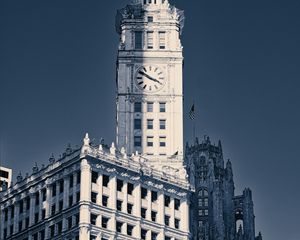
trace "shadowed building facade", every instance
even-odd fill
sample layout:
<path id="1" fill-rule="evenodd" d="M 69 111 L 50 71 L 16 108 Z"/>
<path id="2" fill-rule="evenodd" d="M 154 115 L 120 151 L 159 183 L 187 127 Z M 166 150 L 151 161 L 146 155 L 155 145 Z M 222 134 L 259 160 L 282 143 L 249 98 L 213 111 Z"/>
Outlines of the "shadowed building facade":
<path id="1" fill-rule="evenodd" d="M 188 167 L 189 179 L 192 186 L 194 186 L 195 190 L 191 197 L 190 211 L 191 223 L 192 221 L 191 230 L 194 240 L 262 240 L 261 234 L 255 238 L 255 220 L 252 196 L 252 191 L 247 187 L 240 196 L 235 196 L 235 189 L 233 177 L 232 165 L 230 160 L 224 163 L 221 141 L 217 146 L 212 144 L 207 136 L 206 137 L 200 144 L 197 138 L 195 142 L 191 147 L 187 144 L 185 152 L 185 160 Z"/>

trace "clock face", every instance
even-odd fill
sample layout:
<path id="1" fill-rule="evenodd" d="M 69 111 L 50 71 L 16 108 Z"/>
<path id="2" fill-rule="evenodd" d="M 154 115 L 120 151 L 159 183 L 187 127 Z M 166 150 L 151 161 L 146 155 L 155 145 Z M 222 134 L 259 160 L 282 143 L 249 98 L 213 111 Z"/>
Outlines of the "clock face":
<path id="1" fill-rule="evenodd" d="M 154 66 L 148 65 L 150 66 L 143 66 L 138 69 L 136 75 L 136 85 L 143 91 L 148 92 L 152 92 L 159 91 L 164 86 L 165 82 L 165 76 L 162 69 L 160 67 Z"/>

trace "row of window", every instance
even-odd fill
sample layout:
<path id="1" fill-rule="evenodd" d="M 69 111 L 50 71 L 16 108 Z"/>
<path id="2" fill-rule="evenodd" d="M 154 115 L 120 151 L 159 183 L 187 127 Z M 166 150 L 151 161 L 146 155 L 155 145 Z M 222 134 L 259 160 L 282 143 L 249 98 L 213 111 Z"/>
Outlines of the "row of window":
<path id="1" fill-rule="evenodd" d="M 142 109 L 143 105 L 142 102 L 135 102 L 134 105 L 134 112 L 137 113 L 141 113 L 143 109 L 143 107 Z M 146 107 L 147 112 L 154 112 L 154 106 L 155 106 L 154 102 L 147 102 L 146 105 L 147 109 Z M 166 112 L 166 102 L 159 102 L 159 112 L 163 113 Z"/>
<path id="2" fill-rule="evenodd" d="M 107 227 L 108 229 L 109 220 L 111 220 L 107 217 L 103 216 L 101 218 L 101 227 L 106 229 Z M 122 229 L 125 224 L 125 223 L 120 221 L 116 221 L 116 231 L 119 233 L 123 233 Z M 132 225 L 127 223 L 126 230 L 126 234 L 130 236 L 134 235 L 133 234 L 133 231 L 135 226 Z M 90 217 L 90 223 L 95 226 L 96 226 L 98 217 L 99 216 L 95 214 L 91 214 Z M 142 227 L 141 232 L 141 239 L 146 239 L 147 232 L 150 230 L 144 229 Z M 151 234 L 151 239 L 157 239 L 158 233 L 152 231 Z M 175 219 L 175 228 L 177 228 L 178 230 L 180 222 L 179 219 Z M 166 218 L 168 222 L 166 225 L 169 225 L 169 217 L 167 215 Z M 168 238 L 169 237 L 165 238 L 168 239 Z"/>
<path id="3" fill-rule="evenodd" d="M 143 38 L 144 32 L 142 31 L 135 31 L 135 49 L 138 50 L 142 50 L 143 48 L 144 42 L 146 45 L 148 50 L 149 49 L 154 49 L 154 40 L 153 42 L 154 36 L 154 32 L 152 31 L 147 31 L 146 33 L 146 37 L 145 41 Z M 160 50 L 166 49 L 166 32 L 164 31 L 159 31 L 158 34 L 158 49 L 162 49 Z M 149 17 L 148 20 L 149 22 Z"/>
<path id="4" fill-rule="evenodd" d="M 134 129 L 137 130 L 142 130 L 142 119 L 134 119 Z M 154 119 L 147 119 L 147 129 L 149 130 L 153 130 L 154 128 Z M 164 119 L 160 119 L 159 122 L 159 129 L 161 130 L 165 130 L 166 128 L 166 120 Z"/>
<path id="5" fill-rule="evenodd" d="M 142 136 L 135 136 L 134 139 L 134 147 L 142 147 Z M 146 146 L 149 147 L 154 147 L 154 137 L 152 136 L 147 136 L 146 139 Z M 166 147 L 167 145 L 167 138 L 164 136 L 160 136 L 159 139 L 159 147 Z"/>
<path id="6" fill-rule="evenodd" d="M 156 4 L 160 2 L 163 4 L 165 3 L 165 0 L 144 0 L 144 4 Z"/>
<path id="7" fill-rule="evenodd" d="M 152 191 L 148 191 L 148 189 L 143 187 L 141 187 L 141 199 L 146 199 L 150 197 L 152 202 L 157 202 L 158 198 L 158 192 L 153 190 Z M 102 180 L 102 186 L 105 187 L 109 187 L 110 177 L 107 175 L 103 174 L 102 176 L 101 174 Z M 125 184 L 123 180 L 119 179 L 117 179 L 117 191 L 122 192 Z M 100 176 L 99 176 L 98 172 L 92 171 L 92 174 L 91 179 L 92 183 L 97 183 Z M 128 182 L 127 185 L 127 194 L 129 195 L 133 195 L 134 188 L 134 184 Z M 164 195 L 164 203 L 165 207 L 170 207 L 171 201 L 171 197 L 167 195 Z M 174 206 L 175 210 L 179 210 L 181 201 L 179 200 L 181 199 L 174 198 Z M 94 192 L 91 192 L 91 198 L 92 202 L 96 203 L 98 193 Z M 102 205 L 104 201 L 106 204 L 108 201 L 108 197 L 103 195 L 102 198 Z"/>

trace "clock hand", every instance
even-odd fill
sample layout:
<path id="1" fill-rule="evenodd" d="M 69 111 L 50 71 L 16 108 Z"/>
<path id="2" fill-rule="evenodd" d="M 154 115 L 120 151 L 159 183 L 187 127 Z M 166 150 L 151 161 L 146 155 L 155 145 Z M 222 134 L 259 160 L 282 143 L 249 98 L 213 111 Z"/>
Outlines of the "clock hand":
<path id="1" fill-rule="evenodd" d="M 158 80 L 141 71 L 140 74 L 143 75 L 148 78 L 148 79 L 158 83 L 161 84 Z"/>

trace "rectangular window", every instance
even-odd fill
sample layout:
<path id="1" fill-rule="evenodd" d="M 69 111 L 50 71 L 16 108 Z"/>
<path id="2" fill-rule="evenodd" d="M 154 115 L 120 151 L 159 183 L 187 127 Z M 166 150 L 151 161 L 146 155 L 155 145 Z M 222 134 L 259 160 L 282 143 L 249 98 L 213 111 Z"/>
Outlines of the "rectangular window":
<path id="1" fill-rule="evenodd" d="M 38 206 L 40 201 L 39 200 L 39 192 L 35 193 L 35 202 L 36 206 Z"/>
<path id="2" fill-rule="evenodd" d="M 129 203 L 127 205 L 127 210 L 128 214 L 132 214 L 133 205 Z"/>
<path id="3" fill-rule="evenodd" d="M 54 215 L 56 211 L 56 205 L 54 203 L 51 208 L 51 214 Z"/>
<path id="4" fill-rule="evenodd" d="M 122 180 L 117 179 L 117 191 L 118 191 L 122 192 L 123 186 L 124 184 Z"/>
<path id="5" fill-rule="evenodd" d="M 2 177 L 8 179 L 9 175 L 9 172 L 2 170 L 0 170 L 0 177 Z"/>
<path id="6" fill-rule="evenodd" d="M 155 222 L 157 217 L 157 212 L 153 211 L 151 211 L 151 220 Z"/>
<path id="7" fill-rule="evenodd" d="M 96 225 L 96 221 L 98 216 L 94 214 L 91 214 L 90 217 L 90 221 L 92 225 Z"/>
<path id="8" fill-rule="evenodd" d="M 35 213 L 34 217 L 35 215 L 34 220 L 35 221 L 33 222 L 38 223 L 39 219 L 39 213 Z"/>
<path id="9" fill-rule="evenodd" d="M 151 102 L 147 102 L 147 112 L 153 112 L 153 104 L 155 103 Z"/>
<path id="10" fill-rule="evenodd" d="M 159 146 L 162 147 L 166 147 L 166 137 L 162 136 L 164 137 L 159 137 Z"/>
<path id="11" fill-rule="evenodd" d="M 170 202 L 171 200 L 169 196 L 165 195 L 164 203 L 165 207 L 170 207 Z"/>
<path id="12" fill-rule="evenodd" d="M 142 240 L 146 240 L 147 232 L 147 230 L 145 229 L 141 229 L 141 238 Z"/>
<path id="13" fill-rule="evenodd" d="M 24 203 L 23 205 L 23 200 L 20 200 L 19 205 L 19 212 L 20 214 L 23 213 L 23 207 Z"/>
<path id="14" fill-rule="evenodd" d="M 55 233 L 55 226 L 53 225 L 51 226 L 50 227 L 50 236 L 53 237 L 54 237 Z"/>
<path id="15" fill-rule="evenodd" d="M 103 228 L 107 228 L 108 227 L 108 223 L 109 219 L 105 217 L 102 217 L 102 225 L 101 223 L 102 227 Z"/>
<path id="16" fill-rule="evenodd" d="M 96 203 L 97 203 L 97 193 L 95 192 L 91 192 L 91 202 Z"/>
<path id="17" fill-rule="evenodd" d="M 70 217 L 67 219 L 68 225 L 68 229 L 71 229 L 72 227 L 72 217 Z"/>
<path id="18" fill-rule="evenodd" d="M 153 16 L 148 16 L 147 20 L 148 18 L 148 22 L 153 22 Z"/>
<path id="19" fill-rule="evenodd" d="M 154 137 L 150 136 L 148 136 L 147 139 L 147 146 L 149 147 L 153 147 L 154 146 L 153 141 Z"/>
<path id="20" fill-rule="evenodd" d="M 141 119 L 134 119 L 134 129 L 137 130 L 141 130 L 142 126 L 141 127 L 142 122 L 141 124 Z"/>
<path id="21" fill-rule="evenodd" d="M 180 220 L 175 218 L 175 228 L 178 229 L 179 229 L 180 225 Z"/>
<path id="22" fill-rule="evenodd" d="M 80 200 L 80 191 L 76 193 L 76 202 L 79 202 Z"/>
<path id="23" fill-rule="evenodd" d="M 157 240 L 158 234 L 158 233 L 152 231 L 151 234 L 151 240 Z"/>
<path id="24" fill-rule="evenodd" d="M 148 191 L 147 190 L 147 189 L 142 187 L 141 190 L 141 197 L 142 199 L 146 199 Z"/>
<path id="25" fill-rule="evenodd" d="M 152 130 L 153 128 L 153 119 L 147 119 L 147 128 L 148 130 Z"/>
<path id="26" fill-rule="evenodd" d="M 63 209 L 63 200 L 59 201 L 59 211 L 61 212 Z"/>
<path id="27" fill-rule="evenodd" d="M 62 221 L 60 221 L 57 225 L 58 234 L 61 234 L 62 232 Z"/>
<path id="28" fill-rule="evenodd" d="M 205 212 L 205 216 L 208 216 L 208 210 L 206 208 Z"/>
<path id="29" fill-rule="evenodd" d="M 157 192 L 155 191 L 151 191 L 151 200 L 152 202 L 156 202 L 158 198 Z"/>
<path id="30" fill-rule="evenodd" d="M 204 206 L 207 207 L 208 207 L 208 198 L 205 198 L 204 201 Z"/>
<path id="31" fill-rule="evenodd" d="M 166 47 L 166 32 L 159 32 L 159 48 L 161 49 L 165 49 Z"/>
<path id="32" fill-rule="evenodd" d="M 146 215 L 147 209 L 143 208 L 141 208 L 141 217 L 144 219 L 146 219 Z"/>
<path id="33" fill-rule="evenodd" d="M 46 210 L 44 208 L 42 211 L 42 219 L 45 219 L 46 215 Z"/>
<path id="34" fill-rule="evenodd" d="M 69 206 L 70 208 L 73 204 L 73 195 L 70 195 L 69 198 Z"/>
<path id="35" fill-rule="evenodd" d="M 47 194 L 47 190 L 45 189 L 43 189 L 42 192 L 42 200 L 43 202 L 46 201 Z"/>
<path id="36" fill-rule="evenodd" d="M 117 209 L 118 211 L 122 211 L 122 201 L 121 200 L 117 200 Z"/>
<path id="37" fill-rule="evenodd" d="M 80 184 L 81 180 L 81 173 L 79 170 L 76 174 L 77 184 Z"/>
<path id="38" fill-rule="evenodd" d="M 26 210 L 29 210 L 30 208 L 30 197 L 27 197 L 26 200 Z"/>
<path id="39" fill-rule="evenodd" d="M 116 228 L 117 232 L 121 233 L 122 231 L 122 229 L 123 223 L 118 221 L 116 223 Z"/>
<path id="40" fill-rule="evenodd" d="M 69 187 L 72 188 L 73 187 L 74 179 L 73 175 L 70 175 L 69 183 Z"/>
<path id="41" fill-rule="evenodd" d="M 110 176 L 104 175 L 103 176 L 103 187 L 108 187 L 109 181 L 110 180 L 109 177 Z"/>
<path id="42" fill-rule="evenodd" d="M 140 102 L 135 102 L 134 105 L 134 112 L 139 113 L 143 112 L 142 111 L 142 103 Z"/>
<path id="43" fill-rule="evenodd" d="M 108 205 L 108 197 L 103 195 L 102 198 L 102 206 L 107 207 Z"/>
<path id="44" fill-rule="evenodd" d="M 160 111 L 161 112 L 166 112 L 166 103 L 165 102 L 161 102 L 159 103 Z"/>
<path id="45" fill-rule="evenodd" d="M 65 181 L 61 180 L 59 182 L 59 193 L 63 193 L 64 189 L 64 182 Z"/>
<path id="46" fill-rule="evenodd" d="M 137 147 L 141 147 L 142 145 L 142 137 L 140 136 L 135 136 L 134 139 L 134 146 Z"/>
<path id="47" fill-rule="evenodd" d="M 175 206 L 175 210 L 179 210 L 180 206 L 180 200 L 175 198 L 174 201 Z"/>
<path id="48" fill-rule="evenodd" d="M 135 34 L 135 49 L 140 50 L 143 48 L 142 43 L 143 41 L 142 40 L 143 36 L 142 38 L 143 32 L 141 31 L 136 31 Z"/>
<path id="49" fill-rule="evenodd" d="M 166 128 L 166 120 L 165 119 L 161 119 L 159 120 L 160 126 L 160 130 L 165 130 Z"/>
<path id="50" fill-rule="evenodd" d="M 56 196 L 56 185 L 55 182 L 52 186 L 52 197 Z"/>
<path id="51" fill-rule="evenodd" d="M 134 185 L 132 183 L 128 183 L 127 186 L 127 193 L 128 195 L 132 195 L 134 189 Z"/>
<path id="52" fill-rule="evenodd" d="M 169 226 L 170 224 L 170 216 L 165 215 L 165 225 Z"/>
<path id="53" fill-rule="evenodd" d="M 18 231 L 21 231 L 22 229 L 22 221 L 19 221 L 18 226 Z"/>
<path id="54" fill-rule="evenodd" d="M 45 230 L 41 230 L 43 231 L 40 231 L 40 240 L 44 240 L 45 238 Z"/>
<path id="55" fill-rule="evenodd" d="M 147 32 L 147 48 L 149 49 L 153 49 L 153 34 L 154 36 L 153 32 Z"/>
<path id="56" fill-rule="evenodd" d="M 127 235 L 132 236 L 133 228 L 135 228 L 131 225 L 127 224 Z"/>
<path id="57" fill-rule="evenodd" d="M 98 172 L 92 171 L 92 183 L 97 183 L 98 177 Z"/>

